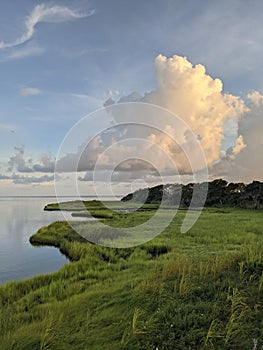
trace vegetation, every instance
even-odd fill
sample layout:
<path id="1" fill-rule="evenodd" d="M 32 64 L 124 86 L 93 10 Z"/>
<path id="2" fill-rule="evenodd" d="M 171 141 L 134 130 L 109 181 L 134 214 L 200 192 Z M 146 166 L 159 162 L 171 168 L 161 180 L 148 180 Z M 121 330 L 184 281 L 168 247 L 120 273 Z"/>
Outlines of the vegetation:
<path id="1" fill-rule="evenodd" d="M 84 201 L 77 200 L 75 201 L 66 202 L 58 203 L 47 204 L 44 208 L 45 211 L 54 211 L 58 210 L 67 211 L 73 212 L 74 216 L 78 216 L 78 213 L 83 212 L 81 211 L 87 212 L 87 210 L 95 217 L 104 211 L 109 211 L 110 209 L 113 214 L 117 212 L 123 213 L 127 213 L 137 211 L 151 211 L 159 208 L 159 204 L 153 204 L 149 203 L 143 204 L 139 202 L 135 204 L 134 201 L 132 204 L 123 202 L 113 201 L 108 201 L 102 202 L 98 200 Z"/>
<path id="2" fill-rule="evenodd" d="M 7 283 L 0 288 L 0 338 L 1 350 L 66 349 L 109 350 L 174 350 L 198 349 L 243 350 L 262 349 L 263 248 L 262 211 L 225 208 L 210 208 L 204 210 L 199 220 L 191 230 L 184 234 L 180 234 L 180 227 L 186 211 L 179 210 L 174 220 L 161 235 L 151 241 L 140 246 L 126 249 L 113 249 L 89 243 L 80 236 L 65 222 L 57 222 L 40 229 L 31 239 L 31 244 L 41 244 L 57 246 L 72 261 L 55 273 L 40 276 L 26 281 Z M 124 225 L 131 226 L 147 219 L 153 213 L 146 210 L 127 213 L 118 213 L 110 218 L 100 219 L 117 227 Z M 89 221 L 90 230 L 96 230 L 97 221 Z M 98 203 L 87 203 L 87 206 L 97 205 L 97 210 L 106 210 Z"/>
<path id="3" fill-rule="evenodd" d="M 141 189 L 129 194 L 121 199 L 124 202 L 132 201 L 150 203 L 160 203 L 162 199 L 169 204 L 177 204 L 183 207 L 189 207 L 192 197 L 194 189 L 201 194 L 207 190 L 207 196 L 205 204 L 206 207 L 237 207 L 249 209 L 254 209 L 258 210 L 262 207 L 263 199 L 263 182 L 255 181 L 247 185 L 240 183 L 227 183 L 227 181 L 221 179 L 217 179 L 208 183 L 195 184 L 191 183 L 184 185 L 174 184 L 160 185 L 150 188 Z"/>

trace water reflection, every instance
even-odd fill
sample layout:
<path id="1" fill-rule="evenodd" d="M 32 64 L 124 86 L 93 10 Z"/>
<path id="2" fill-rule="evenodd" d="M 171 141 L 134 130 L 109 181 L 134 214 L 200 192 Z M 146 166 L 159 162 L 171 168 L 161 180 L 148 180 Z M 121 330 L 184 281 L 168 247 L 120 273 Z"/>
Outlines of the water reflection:
<path id="1" fill-rule="evenodd" d="M 60 212 L 44 212 L 43 207 L 48 203 L 55 202 L 55 198 L 0 198 L 0 284 L 10 280 L 23 279 L 43 273 L 56 271 L 68 261 L 56 248 L 50 247 L 32 247 L 29 242 L 29 237 L 37 231 L 42 226 L 47 225 L 54 221 L 65 219 Z"/>

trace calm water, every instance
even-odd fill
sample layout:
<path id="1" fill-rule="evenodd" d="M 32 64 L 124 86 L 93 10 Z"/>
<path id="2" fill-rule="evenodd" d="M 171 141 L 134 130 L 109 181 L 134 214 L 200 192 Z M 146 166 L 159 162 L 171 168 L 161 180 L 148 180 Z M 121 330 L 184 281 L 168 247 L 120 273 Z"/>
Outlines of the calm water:
<path id="1" fill-rule="evenodd" d="M 69 261 L 61 254 L 57 248 L 49 247 L 33 247 L 29 242 L 29 237 L 37 231 L 41 227 L 57 220 L 65 220 L 61 212 L 44 212 L 43 207 L 48 203 L 56 202 L 56 198 L 0 198 L 0 284 L 12 280 L 24 279 L 36 275 L 56 271 L 63 265 Z M 68 198 L 64 200 L 73 200 Z M 66 214 L 70 217 L 70 213 Z"/>

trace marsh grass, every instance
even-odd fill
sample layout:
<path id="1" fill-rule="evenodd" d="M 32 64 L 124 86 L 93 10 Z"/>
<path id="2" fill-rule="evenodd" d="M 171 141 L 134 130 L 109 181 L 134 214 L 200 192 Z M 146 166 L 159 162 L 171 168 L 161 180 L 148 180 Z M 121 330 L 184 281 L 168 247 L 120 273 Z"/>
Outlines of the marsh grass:
<path id="1" fill-rule="evenodd" d="M 65 222 L 57 222 L 41 229 L 29 240 L 36 245 L 52 245 L 57 247 L 72 261 L 55 273 L 39 276 L 25 281 L 8 283 L 0 287 L 0 338 L 1 350 L 68 349 L 109 350 L 147 350 L 151 349 L 168 350 L 202 349 L 251 350 L 262 346 L 263 226 L 262 212 L 256 211 L 225 209 L 206 209 L 194 227 L 185 234 L 180 234 L 180 226 L 186 211 L 179 211 L 175 219 L 160 236 L 140 246 L 126 249 L 108 248 L 90 243 L 74 232 L 71 226 Z M 153 214 L 146 211 L 110 218 L 116 227 L 145 219 Z M 96 222 L 89 221 L 90 232 L 96 229 Z"/>

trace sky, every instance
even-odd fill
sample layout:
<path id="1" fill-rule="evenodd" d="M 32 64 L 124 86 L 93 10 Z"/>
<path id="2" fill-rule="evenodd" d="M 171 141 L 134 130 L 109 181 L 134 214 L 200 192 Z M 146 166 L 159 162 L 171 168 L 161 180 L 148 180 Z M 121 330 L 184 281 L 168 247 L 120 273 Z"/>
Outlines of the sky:
<path id="1" fill-rule="evenodd" d="M 119 194 L 125 194 L 131 190 L 131 184 L 154 183 L 159 181 L 157 173 L 166 169 L 167 181 L 177 181 L 171 174 L 173 169 L 164 167 L 162 154 L 154 167 L 146 163 L 154 160 L 151 156 L 146 159 L 148 152 L 159 153 L 148 145 L 156 145 L 177 162 L 177 172 L 189 177 L 182 178 L 183 183 L 191 179 L 189 165 L 179 149 L 186 141 L 171 140 L 167 132 L 171 124 L 163 125 L 163 132 L 155 132 L 149 127 L 146 131 L 139 125 L 124 132 L 120 127 L 96 136 L 97 131 L 112 122 L 104 111 L 96 112 L 85 125 L 87 134 L 71 140 L 70 148 L 62 155 L 65 137 L 82 118 L 114 102 L 114 106 L 124 102 L 148 103 L 165 108 L 182 119 L 196 136 L 206 158 L 209 179 L 221 177 L 231 181 L 244 181 L 263 180 L 263 144 L 262 140 L 263 122 L 263 52 L 262 1 L 225 0 L 219 1 L 207 0 L 106 0 L 21 1 L 9 0 L 0 3 L 0 195 L 54 195 L 54 167 L 56 158 L 61 167 L 55 181 L 67 195 L 75 192 L 71 190 L 73 178 L 79 183 L 82 194 L 93 195 L 92 174 L 96 161 L 112 144 L 116 143 L 114 150 L 116 170 L 113 186 Z M 145 161 L 128 160 L 128 156 L 134 153 L 139 146 L 124 143 L 124 135 L 135 138 L 138 134 L 149 143 L 140 144 L 141 158 Z M 67 164 L 80 158 L 80 148 L 88 160 L 89 166 L 81 166 L 76 177 L 73 168 Z M 109 169 L 110 159 L 103 162 L 100 181 L 103 189 L 103 177 Z M 121 123 L 117 106 L 112 113 L 114 122 Z M 95 136 L 88 150 L 82 145 Z M 161 120 L 164 112 L 159 111 Z"/>

